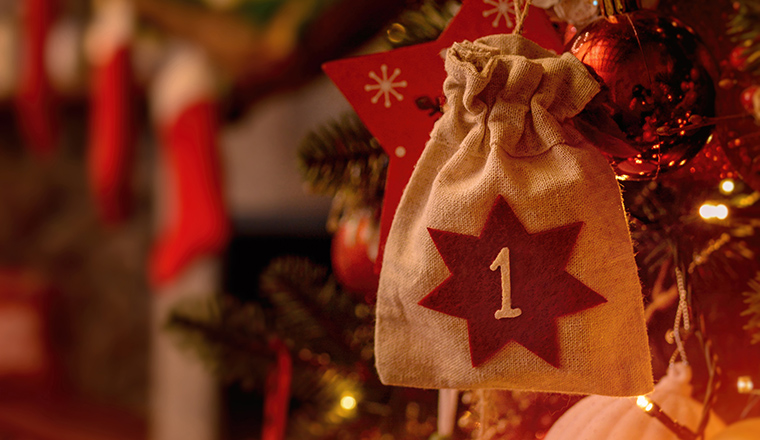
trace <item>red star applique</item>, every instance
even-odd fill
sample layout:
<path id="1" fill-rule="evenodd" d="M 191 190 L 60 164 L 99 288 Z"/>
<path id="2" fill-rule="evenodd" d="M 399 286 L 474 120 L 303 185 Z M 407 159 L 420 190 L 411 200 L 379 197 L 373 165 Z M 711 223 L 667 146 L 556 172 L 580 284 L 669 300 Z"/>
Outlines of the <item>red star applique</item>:
<path id="1" fill-rule="evenodd" d="M 498 196 L 478 237 L 428 228 L 429 232 L 451 275 L 418 303 L 422 306 L 452 316 L 467 320 L 472 367 L 481 366 L 511 341 L 517 342 L 553 366 L 559 369 L 559 346 L 557 332 L 557 319 L 605 303 L 606 299 L 565 271 L 583 222 L 578 222 L 533 234 L 528 233 L 503 197 Z"/>
<path id="2" fill-rule="evenodd" d="M 445 50 L 456 41 L 471 40 L 495 33 L 511 33 L 515 25 L 514 0 L 464 0 L 459 10 L 437 40 L 384 52 L 331 61 L 323 65 L 323 70 L 341 91 L 368 129 L 380 142 L 390 159 L 381 215 L 380 234 L 380 245 L 376 268 L 379 273 L 386 239 L 403 191 L 428 139 L 438 114 L 430 111 L 429 105 L 421 105 L 441 97 L 446 73 L 444 67 Z M 559 53 L 563 51 L 562 39 L 544 10 L 531 5 L 523 30 L 523 36 L 546 48 Z"/>

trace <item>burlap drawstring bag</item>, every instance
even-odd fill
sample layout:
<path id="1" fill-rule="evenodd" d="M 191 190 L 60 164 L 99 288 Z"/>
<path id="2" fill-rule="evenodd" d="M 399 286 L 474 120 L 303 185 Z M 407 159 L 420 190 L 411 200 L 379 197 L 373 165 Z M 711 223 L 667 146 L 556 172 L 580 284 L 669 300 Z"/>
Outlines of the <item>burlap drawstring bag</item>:
<path id="1" fill-rule="evenodd" d="M 644 394 L 654 389 L 640 286 L 620 190 L 609 163 L 573 126 L 572 119 L 601 89 L 582 64 L 570 54 L 556 55 L 518 35 L 496 35 L 452 45 L 447 54 L 444 90 L 448 108 L 436 125 L 406 188 L 391 227 L 382 266 L 377 302 L 376 355 L 378 372 L 384 384 L 426 388 L 494 388 L 624 396 Z"/>

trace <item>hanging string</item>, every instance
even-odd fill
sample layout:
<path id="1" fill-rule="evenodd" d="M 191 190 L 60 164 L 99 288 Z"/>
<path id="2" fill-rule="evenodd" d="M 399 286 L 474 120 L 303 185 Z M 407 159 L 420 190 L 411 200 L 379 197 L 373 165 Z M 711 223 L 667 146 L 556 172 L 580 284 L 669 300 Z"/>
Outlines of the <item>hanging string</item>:
<path id="1" fill-rule="evenodd" d="M 670 360 L 670 365 L 675 362 L 676 356 L 680 356 L 681 362 L 688 364 L 685 348 L 681 335 L 681 326 L 686 332 L 690 332 L 691 327 L 687 299 L 687 293 L 683 274 L 679 266 L 675 270 L 677 287 L 679 296 L 679 300 L 675 320 L 673 331 L 674 338 L 677 348 Z"/>
<path id="2" fill-rule="evenodd" d="M 525 20 L 527 17 L 529 8 L 533 0 L 526 0 L 521 10 L 519 4 L 522 3 L 518 0 L 515 0 L 513 3 L 515 11 L 516 20 L 516 24 L 512 34 L 517 35 L 521 35 L 522 33 Z"/>

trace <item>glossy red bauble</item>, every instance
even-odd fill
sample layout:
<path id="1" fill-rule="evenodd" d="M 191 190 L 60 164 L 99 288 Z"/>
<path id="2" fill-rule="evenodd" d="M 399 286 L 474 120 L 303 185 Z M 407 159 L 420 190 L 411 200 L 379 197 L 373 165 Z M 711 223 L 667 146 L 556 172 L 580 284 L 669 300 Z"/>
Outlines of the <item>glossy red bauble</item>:
<path id="1" fill-rule="evenodd" d="M 740 100 L 743 108 L 749 113 L 753 115 L 760 113 L 760 86 L 750 86 L 743 90 L 740 96 Z"/>
<path id="2" fill-rule="evenodd" d="M 331 256 L 333 272 L 337 280 L 345 289 L 362 295 L 364 300 L 374 304 L 380 275 L 375 272 L 375 262 L 378 253 L 379 233 L 379 225 L 377 220 L 369 211 L 361 211 L 342 219 L 332 239 Z"/>
<path id="3" fill-rule="evenodd" d="M 745 53 L 746 48 L 741 46 L 737 46 L 730 52 L 728 60 L 731 66 L 740 71 L 744 70 L 746 64 L 747 56 Z"/>
<path id="4" fill-rule="evenodd" d="M 704 146 L 711 133 L 711 128 L 690 126 L 698 117 L 710 117 L 715 115 L 715 89 L 712 78 L 715 74 L 715 64 L 699 37 L 689 27 L 677 20 L 648 10 L 638 10 L 628 13 L 599 19 L 586 27 L 569 43 L 568 50 L 600 77 L 610 97 L 605 105 L 615 123 L 615 137 L 622 137 L 634 149 L 625 154 L 607 154 L 619 178 L 625 180 L 640 180 L 656 178 L 661 173 L 682 166 Z"/>

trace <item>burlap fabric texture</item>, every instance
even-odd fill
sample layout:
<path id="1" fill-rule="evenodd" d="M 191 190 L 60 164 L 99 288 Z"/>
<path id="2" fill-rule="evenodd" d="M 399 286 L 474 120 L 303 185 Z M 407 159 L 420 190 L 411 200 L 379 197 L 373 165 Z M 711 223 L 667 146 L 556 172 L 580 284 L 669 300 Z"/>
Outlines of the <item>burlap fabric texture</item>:
<path id="1" fill-rule="evenodd" d="M 422 388 L 493 388 L 623 396 L 642 395 L 654 389 L 640 284 L 618 183 L 607 160 L 573 128 L 572 120 L 601 88 L 579 61 L 568 53 L 559 56 L 518 35 L 496 35 L 455 44 L 447 51 L 445 91 L 448 108 L 436 125 L 403 195 L 391 227 L 382 264 L 377 304 L 376 361 L 381 380 L 386 384 Z M 451 275 L 432 238 L 429 228 L 478 237 L 498 196 L 504 198 L 529 234 L 583 221 L 565 271 L 605 298 L 606 303 L 556 319 L 559 363 L 556 367 L 512 340 L 484 363 L 472 366 L 467 320 L 423 307 L 418 303 Z"/>

